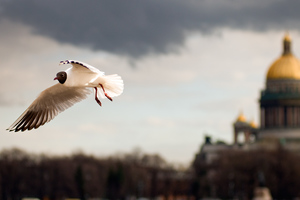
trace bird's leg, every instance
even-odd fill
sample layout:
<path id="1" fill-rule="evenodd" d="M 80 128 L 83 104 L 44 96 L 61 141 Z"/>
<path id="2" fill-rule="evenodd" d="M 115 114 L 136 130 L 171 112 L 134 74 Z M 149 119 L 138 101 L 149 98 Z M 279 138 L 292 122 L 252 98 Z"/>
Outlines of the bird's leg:
<path id="1" fill-rule="evenodd" d="M 94 87 L 95 91 L 95 99 L 97 103 L 101 106 L 102 106 L 102 104 L 100 100 L 98 99 L 97 94 L 98 90 L 97 92 L 97 87 Z"/>
<path id="2" fill-rule="evenodd" d="M 102 84 L 99 84 L 101 87 L 106 97 L 111 101 L 113 101 L 113 99 L 109 96 L 107 94 L 105 91 L 105 90 Z"/>

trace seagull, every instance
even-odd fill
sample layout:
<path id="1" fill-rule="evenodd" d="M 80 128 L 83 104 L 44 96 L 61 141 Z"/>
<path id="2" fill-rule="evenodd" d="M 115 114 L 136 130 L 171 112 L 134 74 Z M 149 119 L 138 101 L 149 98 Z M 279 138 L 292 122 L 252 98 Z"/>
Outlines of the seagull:
<path id="1" fill-rule="evenodd" d="M 54 79 L 58 81 L 58 83 L 44 90 L 23 113 L 7 130 L 16 132 L 36 129 L 41 126 L 50 121 L 58 114 L 78 102 L 86 98 L 91 92 L 91 87 L 94 92 L 96 102 L 101 106 L 103 105 L 99 99 L 106 98 L 112 101 L 112 97 L 118 96 L 123 93 L 124 86 L 122 78 L 118 74 L 106 75 L 103 72 L 92 66 L 83 62 L 74 60 L 66 60 L 60 62 L 60 65 L 71 64 L 72 66 L 66 70 L 57 73 Z"/>

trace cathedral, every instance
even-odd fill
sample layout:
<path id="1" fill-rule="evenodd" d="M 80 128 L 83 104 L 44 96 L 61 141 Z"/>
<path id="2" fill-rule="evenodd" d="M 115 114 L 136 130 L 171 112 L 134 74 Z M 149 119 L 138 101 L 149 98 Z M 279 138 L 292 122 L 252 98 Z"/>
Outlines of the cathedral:
<path id="1" fill-rule="evenodd" d="M 270 137 L 270 136 L 282 139 L 300 139 L 300 61 L 292 54 L 291 47 L 291 38 L 286 34 L 283 41 L 283 52 L 280 58 L 277 59 L 270 67 L 267 73 L 266 80 L 266 89 L 261 92 L 261 96 L 259 101 L 260 105 L 260 130 L 259 132 L 260 138 Z"/>
<path id="2" fill-rule="evenodd" d="M 260 97 L 258 102 L 260 106 L 260 126 L 258 126 L 252 121 L 248 122 L 242 112 L 233 123 L 233 144 L 229 145 L 223 143 L 213 144 L 208 136 L 196 157 L 199 159 L 203 159 L 209 162 L 216 156 L 220 150 L 235 148 L 248 149 L 262 147 L 269 147 L 279 142 L 286 148 L 295 151 L 300 151 L 300 61 L 292 54 L 292 41 L 289 35 L 287 34 L 283 37 L 282 52 L 280 57 L 272 63 L 268 70 L 266 75 L 265 88 L 261 92 Z M 242 134 L 243 138 L 242 143 L 239 139 Z"/>
<path id="3" fill-rule="evenodd" d="M 237 144 L 237 138 L 240 133 L 244 134 L 245 143 L 249 143 L 252 137 L 252 142 L 257 141 L 274 138 L 286 142 L 295 142 L 296 140 L 300 140 L 300 62 L 293 54 L 291 49 L 292 43 L 291 39 L 287 33 L 283 40 L 283 47 L 282 54 L 269 68 L 266 76 L 265 89 L 261 91 L 259 102 L 260 108 L 260 127 L 258 127 L 252 122 L 248 123 L 242 113 L 234 123 L 234 143 Z"/>

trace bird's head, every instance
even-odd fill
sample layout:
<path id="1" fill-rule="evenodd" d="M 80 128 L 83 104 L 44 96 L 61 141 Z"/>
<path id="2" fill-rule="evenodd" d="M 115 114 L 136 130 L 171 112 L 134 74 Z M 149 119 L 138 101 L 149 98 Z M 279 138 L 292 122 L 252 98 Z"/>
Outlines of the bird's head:
<path id="1" fill-rule="evenodd" d="M 54 79 L 54 80 L 58 80 L 60 82 L 58 83 L 64 84 L 67 78 L 67 73 L 63 71 L 57 73 L 55 78 Z"/>

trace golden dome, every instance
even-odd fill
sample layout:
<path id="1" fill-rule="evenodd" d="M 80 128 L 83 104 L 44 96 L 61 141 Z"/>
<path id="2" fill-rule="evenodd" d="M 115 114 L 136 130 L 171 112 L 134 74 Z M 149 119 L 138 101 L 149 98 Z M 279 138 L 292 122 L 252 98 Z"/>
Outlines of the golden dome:
<path id="1" fill-rule="evenodd" d="M 300 79 L 300 65 L 299 60 L 291 54 L 287 55 L 283 55 L 272 64 L 267 73 L 267 79 Z"/>
<path id="2" fill-rule="evenodd" d="M 252 120 L 249 124 L 252 128 L 257 128 L 257 127 L 256 123 Z"/>
<path id="3" fill-rule="evenodd" d="M 242 112 L 241 112 L 236 121 L 237 122 L 246 122 L 246 118 L 243 114 Z"/>
<path id="4" fill-rule="evenodd" d="M 291 39 L 288 34 L 286 34 L 283 41 L 283 52 L 282 56 L 275 61 L 270 67 L 267 73 L 267 78 L 268 80 L 273 79 L 300 79 L 300 61 L 295 57 L 293 55 L 290 48 L 291 44 Z"/>

